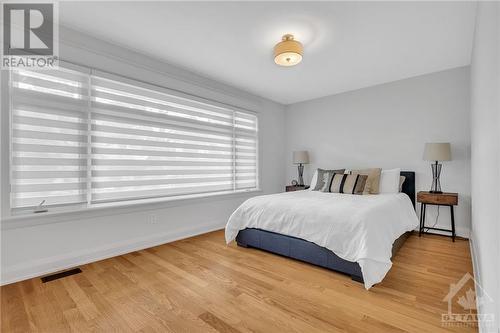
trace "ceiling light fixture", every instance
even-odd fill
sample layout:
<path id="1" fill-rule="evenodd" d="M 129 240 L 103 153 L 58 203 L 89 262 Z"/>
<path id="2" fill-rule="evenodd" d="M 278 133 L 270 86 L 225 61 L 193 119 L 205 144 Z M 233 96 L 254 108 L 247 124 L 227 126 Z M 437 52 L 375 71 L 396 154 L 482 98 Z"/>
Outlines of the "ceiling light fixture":
<path id="1" fill-rule="evenodd" d="M 281 66 L 292 66 L 296 65 L 301 62 L 302 58 L 303 51 L 303 47 L 301 43 L 295 40 L 293 34 L 286 34 L 282 36 L 282 41 L 275 45 L 274 50 L 274 59 L 275 63 Z"/>

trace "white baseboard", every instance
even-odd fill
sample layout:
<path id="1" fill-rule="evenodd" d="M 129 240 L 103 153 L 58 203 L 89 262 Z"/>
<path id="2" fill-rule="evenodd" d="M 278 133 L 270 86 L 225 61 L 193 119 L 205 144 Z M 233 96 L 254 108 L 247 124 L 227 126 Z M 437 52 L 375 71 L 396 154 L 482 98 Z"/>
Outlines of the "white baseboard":
<path id="1" fill-rule="evenodd" d="M 476 240 L 472 231 L 469 238 L 470 248 L 471 257 L 472 259 L 473 271 L 474 279 L 479 282 L 481 281 L 480 276 L 479 263 L 477 255 L 478 254 L 476 246 Z"/>
<path id="2" fill-rule="evenodd" d="M 142 237 L 82 251 L 73 252 L 59 256 L 55 256 L 29 262 L 25 262 L 14 265 L 10 267 L 3 267 L 0 285 L 4 285 L 48 274 L 116 256 L 144 249 L 163 244 L 213 231 L 224 228 L 224 223 L 218 222 L 205 223 L 197 226 L 178 230 L 171 232 Z"/>
<path id="3" fill-rule="evenodd" d="M 482 282 L 480 274 L 479 263 L 478 256 L 477 258 L 478 253 L 476 245 L 476 240 L 474 236 L 474 234 L 471 230 L 470 239 L 469 237 L 470 251 L 472 261 L 473 271 L 474 280 L 475 280 L 477 284 Z M 487 332 L 484 326 L 479 321 L 479 332 L 481 333 L 485 333 Z M 476 306 L 479 314 L 483 313 L 482 309 L 481 308 L 481 304 L 478 303 Z M 478 290 L 476 290 L 477 294 Z"/>

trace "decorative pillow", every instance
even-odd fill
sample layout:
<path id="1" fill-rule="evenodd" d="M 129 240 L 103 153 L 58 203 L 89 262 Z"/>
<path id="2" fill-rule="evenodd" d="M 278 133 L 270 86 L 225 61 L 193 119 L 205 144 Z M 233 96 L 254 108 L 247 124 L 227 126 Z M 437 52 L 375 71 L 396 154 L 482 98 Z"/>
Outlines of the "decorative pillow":
<path id="1" fill-rule="evenodd" d="M 313 175 L 311 179 L 310 186 L 309 190 L 314 190 L 315 187 L 317 182 L 318 172 L 317 170 L 316 170 Z"/>
<path id="2" fill-rule="evenodd" d="M 382 193 L 398 193 L 399 191 L 400 177 L 401 168 L 396 168 L 394 169 L 382 170 L 381 173 L 379 188 L 379 192 Z"/>
<path id="3" fill-rule="evenodd" d="M 403 185 L 406 178 L 405 176 L 400 176 L 399 185 L 399 192 L 402 192 L 403 190 Z"/>
<path id="4" fill-rule="evenodd" d="M 364 175 L 345 175 L 347 176 L 344 183 L 343 190 L 342 194 L 343 193 L 362 195 L 365 187 L 368 176 Z"/>
<path id="5" fill-rule="evenodd" d="M 381 168 L 370 168 L 372 169 L 352 170 L 351 173 L 353 175 L 365 175 L 368 177 L 367 178 L 364 190 L 363 189 L 363 194 L 378 194 L 379 192 L 379 185 L 381 172 Z"/>
<path id="6" fill-rule="evenodd" d="M 330 183 L 329 182 L 334 173 L 344 173 L 345 169 L 333 170 L 326 170 L 318 168 L 317 171 L 317 178 L 316 183 L 313 189 L 311 190 L 317 191 L 321 191 L 328 192 L 329 187 L 328 187 Z"/>
<path id="7" fill-rule="evenodd" d="M 342 193 L 342 190 L 346 175 L 344 174 L 336 173 L 330 178 L 329 187 L 327 191 L 327 192 L 338 193 Z"/>
<path id="8" fill-rule="evenodd" d="M 330 181 L 330 186 L 329 188 L 330 192 L 335 193 L 358 194 L 362 194 L 365 187 L 366 179 L 367 181 L 368 176 L 364 175 L 358 175 L 338 174 L 334 174 Z"/>

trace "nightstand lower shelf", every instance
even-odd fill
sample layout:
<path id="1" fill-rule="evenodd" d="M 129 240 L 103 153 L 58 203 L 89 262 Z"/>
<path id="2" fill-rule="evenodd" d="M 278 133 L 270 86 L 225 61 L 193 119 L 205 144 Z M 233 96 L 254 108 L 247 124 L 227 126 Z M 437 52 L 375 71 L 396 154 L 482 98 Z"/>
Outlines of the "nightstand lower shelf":
<path id="1" fill-rule="evenodd" d="M 454 206 L 452 205 L 446 205 L 430 204 L 433 205 L 442 206 L 446 206 L 450 207 L 451 225 L 451 229 L 447 229 L 432 227 L 426 227 L 425 224 L 426 207 L 429 203 L 421 203 L 420 225 L 419 230 L 419 237 L 420 235 L 426 233 L 433 234 L 433 233 L 427 231 L 429 230 L 433 230 L 445 232 L 449 232 L 452 234 L 450 235 L 442 235 L 452 237 L 453 243 L 455 240 L 456 234 L 455 227 L 454 210 Z"/>

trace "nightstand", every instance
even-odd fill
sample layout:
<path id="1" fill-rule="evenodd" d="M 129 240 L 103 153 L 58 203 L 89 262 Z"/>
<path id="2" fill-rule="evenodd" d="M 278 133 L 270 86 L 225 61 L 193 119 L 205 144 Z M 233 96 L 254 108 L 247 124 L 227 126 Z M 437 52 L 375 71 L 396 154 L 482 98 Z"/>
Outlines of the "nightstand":
<path id="1" fill-rule="evenodd" d="M 286 188 L 286 192 L 296 191 L 309 189 L 310 187 L 309 185 L 305 185 L 301 186 L 297 185 L 287 185 Z"/>
<path id="2" fill-rule="evenodd" d="M 417 202 L 421 203 L 420 219 L 419 236 L 423 233 L 428 233 L 428 230 L 435 230 L 447 232 L 451 232 L 451 236 L 454 243 L 455 239 L 455 235 L 454 206 L 458 204 L 458 193 L 433 193 L 425 191 L 420 191 L 417 195 Z M 451 223 L 451 229 L 445 229 L 425 226 L 425 222 L 426 206 L 429 205 L 446 206 L 450 207 Z"/>

